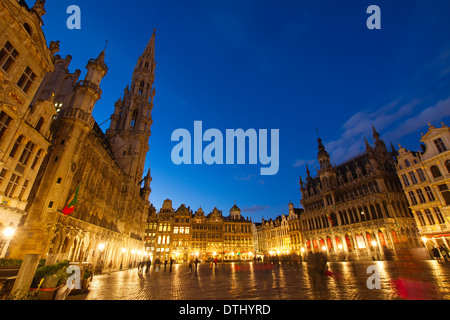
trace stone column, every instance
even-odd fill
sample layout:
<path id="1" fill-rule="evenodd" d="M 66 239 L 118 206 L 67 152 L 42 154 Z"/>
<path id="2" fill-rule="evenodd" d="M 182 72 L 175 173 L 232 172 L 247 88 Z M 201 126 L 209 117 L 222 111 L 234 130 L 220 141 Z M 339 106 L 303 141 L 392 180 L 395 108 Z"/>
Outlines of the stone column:
<path id="1" fill-rule="evenodd" d="M 14 300 L 23 298 L 29 291 L 31 285 L 38 265 L 40 260 L 41 256 L 40 254 L 26 254 L 25 256 L 11 292 Z"/>

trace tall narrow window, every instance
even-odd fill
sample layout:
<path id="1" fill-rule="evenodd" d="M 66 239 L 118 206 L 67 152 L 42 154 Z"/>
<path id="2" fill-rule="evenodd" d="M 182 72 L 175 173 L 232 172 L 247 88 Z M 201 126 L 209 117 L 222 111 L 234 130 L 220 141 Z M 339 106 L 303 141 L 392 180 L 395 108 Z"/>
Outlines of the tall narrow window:
<path id="1" fill-rule="evenodd" d="M 419 177 L 422 182 L 426 180 L 426 178 L 424 173 L 422 169 L 423 168 L 418 168 L 417 170 Z"/>
<path id="2" fill-rule="evenodd" d="M 36 131 L 40 132 L 41 129 L 43 124 L 44 124 L 44 118 L 42 117 L 41 116 L 35 128 L 36 130 Z"/>
<path id="3" fill-rule="evenodd" d="M 445 222 L 444 218 L 439 208 L 438 207 L 434 207 L 435 214 L 439 222 L 439 224 L 444 224 Z"/>
<path id="4" fill-rule="evenodd" d="M 29 89 L 36 77 L 36 76 L 29 67 L 26 67 L 25 71 L 24 72 L 19 80 L 17 84 L 25 93 L 27 93 Z"/>
<path id="5" fill-rule="evenodd" d="M 410 184 L 410 183 L 406 174 L 403 174 L 402 177 L 403 181 L 405 186 L 409 186 Z"/>
<path id="6" fill-rule="evenodd" d="M 428 186 L 424 188 L 426 189 L 425 190 L 429 199 L 429 201 L 434 201 L 435 199 L 434 195 L 430 187 Z"/>
<path id="7" fill-rule="evenodd" d="M 30 140 L 26 145 L 18 162 L 25 166 L 27 165 L 31 155 L 35 146 Z"/>
<path id="8" fill-rule="evenodd" d="M 130 127 L 133 128 L 135 127 L 138 114 L 138 110 L 136 109 L 133 111 L 132 118 L 131 122 Z"/>
<path id="9" fill-rule="evenodd" d="M 422 213 L 421 210 L 417 210 L 419 211 L 416 211 L 416 214 L 418 219 L 421 226 L 425 226 L 426 224 Z"/>
<path id="10" fill-rule="evenodd" d="M 450 173 L 450 160 L 446 160 L 445 165 L 447 172 Z"/>
<path id="11" fill-rule="evenodd" d="M 439 153 L 441 153 L 445 151 L 447 151 L 447 149 L 441 138 L 437 138 L 439 139 L 434 140 L 434 142 L 436 146 Z"/>
<path id="12" fill-rule="evenodd" d="M 29 183 L 30 180 L 26 180 L 23 185 L 23 186 L 19 195 L 19 199 L 21 200 L 25 200 L 24 197 L 24 195 L 28 187 Z"/>
<path id="13" fill-rule="evenodd" d="M 8 129 L 9 129 L 9 125 L 12 119 L 4 112 L 2 110 L 0 113 L 0 140 L 1 140 Z"/>
<path id="14" fill-rule="evenodd" d="M 19 183 L 20 177 L 19 175 L 13 174 L 12 174 L 11 178 L 7 187 L 5 191 L 5 195 L 9 197 L 12 197 Z"/>
<path id="15" fill-rule="evenodd" d="M 417 193 L 419 198 L 420 203 L 425 203 L 426 201 L 426 200 L 421 189 L 417 189 Z"/>
<path id="16" fill-rule="evenodd" d="M 424 210 L 427 217 L 430 223 L 430 225 L 434 225 L 435 223 L 435 221 L 430 210 L 428 209 L 426 209 Z"/>
<path id="17" fill-rule="evenodd" d="M 31 169 L 35 169 L 35 168 L 40 157 L 42 153 L 42 149 L 40 149 L 37 153 L 35 157 L 31 166 Z"/>
<path id="18" fill-rule="evenodd" d="M 11 44 L 11 43 L 7 41 L 5 45 L 0 52 L 0 65 L 2 69 L 6 72 L 8 72 L 8 71 L 12 65 L 16 60 L 18 56 L 18 53 Z"/>
<path id="19" fill-rule="evenodd" d="M 417 205 L 418 203 L 416 199 L 413 191 L 410 191 L 409 194 L 410 199 L 411 203 L 411 205 Z"/>
<path id="20" fill-rule="evenodd" d="M 8 170 L 2 169 L 2 171 L 0 173 L 0 184 L 2 183 L 6 175 L 7 171 Z"/>
<path id="21" fill-rule="evenodd" d="M 415 174 L 412 170 L 409 174 L 411 178 L 412 183 L 414 184 L 418 183 L 418 182 Z"/>
<path id="22" fill-rule="evenodd" d="M 14 145 L 10 153 L 10 157 L 14 158 L 19 147 L 23 139 L 23 135 L 19 136 Z"/>
<path id="23" fill-rule="evenodd" d="M 143 94 L 145 86 L 145 82 L 143 81 L 141 81 L 139 88 L 138 94 L 139 92 L 139 94 Z"/>

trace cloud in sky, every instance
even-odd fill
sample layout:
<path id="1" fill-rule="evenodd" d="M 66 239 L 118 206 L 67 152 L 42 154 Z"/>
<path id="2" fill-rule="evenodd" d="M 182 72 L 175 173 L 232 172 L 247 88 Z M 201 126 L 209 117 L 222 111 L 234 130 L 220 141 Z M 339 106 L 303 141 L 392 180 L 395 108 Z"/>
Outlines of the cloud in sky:
<path id="1" fill-rule="evenodd" d="M 386 141 L 398 142 L 402 138 L 409 134 L 417 132 L 429 122 L 434 123 L 450 116 L 450 97 L 439 101 L 432 106 L 424 107 L 420 99 L 414 99 L 404 104 L 400 104 L 396 101 L 391 102 L 384 107 L 374 111 L 370 110 L 361 111 L 355 114 L 346 121 L 342 127 L 343 132 L 339 138 L 325 144 L 327 150 L 330 154 L 333 162 L 341 162 L 362 152 L 365 148 L 364 137 L 366 137 L 370 143 L 372 135 L 371 126 L 374 125 L 378 132 L 382 132 L 382 139 Z M 300 166 L 306 163 L 302 160 L 298 160 L 294 166 Z M 420 112 L 420 108 L 424 108 Z"/>
<path id="2" fill-rule="evenodd" d="M 393 139 L 398 139 L 408 134 L 416 132 L 428 122 L 432 123 L 435 122 L 440 121 L 444 118 L 450 116 L 450 96 L 447 99 L 441 100 L 434 105 L 427 108 L 422 111 L 416 115 L 405 120 L 399 125 L 391 132 L 386 134 Z"/>
<path id="3" fill-rule="evenodd" d="M 254 205 L 250 207 L 246 207 L 242 208 L 242 212 L 259 212 L 267 209 L 268 207 L 269 209 L 269 205 Z"/>
<path id="4" fill-rule="evenodd" d="M 404 133 L 404 135 L 413 131 L 405 132 L 400 131 L 396 136 L 389 134 L 389 127 L 396 127 L 393 130 L 402 126 L 410 119 L 416 118 L 414 110 L 422 102 L 418 99 L 413 99 L 404 104 L 400 104 L 398 100 L 389 103 L 383 107 L 376 110 L 369 110 L 359 111 L 348 119 L 342 126 L 343 132 L 339 138 L 325 143 L 326 149 L 330 153 L 333 162 L 340 162 L 358 154 L 364 150 L 364 137 L 367 137 L 369 142 L 372 135 L 372 124 L 378 132 L 383 131 L 383 136 L 393 138 L 400 138 L 400 132 Z M 435 116 L 441 118 L 440 113 Z"/>
<path id="5" fill-rule="evenodd" d="M 300 167 L 306 165 L 313 165 L 315 162 L 315 160 L 309 160 L 297 159 L 293 166 L 295 168 Z"/>

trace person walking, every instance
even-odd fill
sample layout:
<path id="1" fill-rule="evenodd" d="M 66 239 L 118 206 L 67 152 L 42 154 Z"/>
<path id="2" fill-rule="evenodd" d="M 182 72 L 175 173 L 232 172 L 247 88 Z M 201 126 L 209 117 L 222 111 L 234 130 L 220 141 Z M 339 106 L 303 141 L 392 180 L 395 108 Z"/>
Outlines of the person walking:
<path id="1" fill-rule="evenodd" d="M 218 267 L 218 260 L 217 256 L 214 260 L 214 267 L 217 271 Z"/>
<path id="2" fill-rule="evenodd" d="M 112 260 L 111 260 L 108 267 L 109 267 L 108 275 L 110 275 L 112 267 L 112 262 L 113 264 Z"/>
<path id="3" fill-rule="evenodd" d="M 192 257 L 189 261 L 189 273 L 193 272 L 192 271 L 192 267 L 194 260 L 193 262 L 193 258 Z"/>
<path id="4" fill-rule="evenodd" d="M 150 269 L 151 265 L 151 262 L 150 257 L 146 262 L 146 269 L 145 273 L 148 273 Z"/>
<path id="5" fill-rule="evenodd" d="M 199 261 L 197 257 L 195 260 L 195 271 L 197 271 Z"/>
<path id="6" fill-rule="evenodd" d="M 167 258 L 165 258 L 164 265 L 164 272 L 166 272 L 167 264 Z"/>
<path id="7" fill-rule="evenodd" d="M 174 262 L 174 260 L 171 256 L 170 260 L 170 264 L 169 271 L 172 272 L 172 266 Z"/>
<path id="8" fill-rule="evenodd" d="M 448 259 L 448 254 L 444 247 L 444 245 L 440 245 L 439 249 L 440 253 L 444 258 L 446 262 L 450 261 Z"/>
<path id="9" fill-rule="evenodd" d="M 444 251 L 449 259 L 450 261 L 450 250 L 445 244 L 443 245 L 442 246 Z"/>
<path id="10" fill-rule="evenodd" d="M 159 273 L 161 262 L 159 258 L 156 258 L 155 263 L 154 261 L 155 267 L 155 276 L 159 274 Z"/>
<path id="11" fill-rule="evenodd" d="M 434 259 L 435 257 L 439 263 L 443 262 L 441 260 L 441 256 L 439 250 L 436 246 L 433 246 L 432 251 Z"/>

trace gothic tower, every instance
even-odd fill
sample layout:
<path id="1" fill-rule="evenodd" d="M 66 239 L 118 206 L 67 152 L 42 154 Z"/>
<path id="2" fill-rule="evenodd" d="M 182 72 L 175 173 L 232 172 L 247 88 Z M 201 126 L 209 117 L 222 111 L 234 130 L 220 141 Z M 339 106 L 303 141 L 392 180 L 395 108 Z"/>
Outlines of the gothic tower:
<path id="1" fill-rule="evenodd" d="M 331 187 L 336 184 L 337 180 L 336 172 L 336 168 L 331 165 L 329 153 L 326 151 L 321 139 L 318 136 L 318 155 L 317 157 L 319 162 L 320 168 L 318 172 L 323 188 Z"/>
<path id="2" fill-rule="evenodd" d="M 116 161 L 122 169 L 130 178 L 130 183 L 137 185 L 142 179 L 144 169 L 146 154 L 149 149 L 148 141 L 151 134 L 150 130 L 152 122 L 151 114 L 155 92 L 153 85 L 155 77 L 155 59 L 154 55 L 155 43 L 155 32 L 154 30 L 152 36 L 148 44 L 143 53 L 138 60 L 132 76 L 131 86 L 127 86 L 122 97 L 115 104 L 115 110 L 111 117 L 111 124 L 106 134 L 109 139 Z"/>

